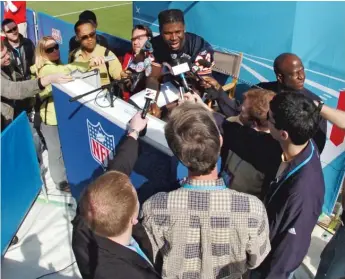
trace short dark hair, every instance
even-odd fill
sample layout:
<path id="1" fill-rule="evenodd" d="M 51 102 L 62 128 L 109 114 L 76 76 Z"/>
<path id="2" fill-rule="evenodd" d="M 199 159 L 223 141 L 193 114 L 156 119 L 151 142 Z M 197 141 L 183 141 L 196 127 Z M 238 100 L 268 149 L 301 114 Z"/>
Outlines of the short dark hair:
<path id="1" fill-rule="evenodd" d="M 283 53 L 281 54 L 275 58 L 274 63 L 273 65 L 275 74 L 280 74 L 281 72 L 281 65 L 287 57 L 292 56 L 299 58 L 296 54 L 290 53 Z"/>
<path id="2" fill-rule="evenodd" d="M 79 26 L 86 24 L 90 24 L 95 27 L 95 25 L 92 21 L 83 19 L 84 20 L 78 20 L 74 26 L 75 35 L 76 34 L 77 34 Z"/>
<path id="3" fill-rule="evenodd" d="M 138 201 L 136 192 L 128 176 L 120 172 L 114 171 L 108 171 L 97 179 L 90 185 L 86 189 L 81 198 L 79 203 L 80 213 L 83 218 L 90 229 L 94 231 L 95 233 L 104 237 L 114 237 L 122 234 L 128 227 L 130 220 L 136 212 Z"/>
<path id="4" fill-rule="evenodd" d="M 79 20 L 90 20 L 95 21 L 93 22 L 97 24 L 97 19 L 95 13 L 89 10 L 86 10 L 82 12 L 79 16 Z"/>
<path id="5" fill-rule="evenodd" d="M 165 10 L 159 13 L 158 17 L 159 25 L 159 27 L 160 31 L 164 24 L 171 23 L 181 22 L 181 23 L 185 24 L 183 11 L 179 9 L 168 9 L 170 10 Z"/>
<path id="6" fill-rule="evenodd" d="M 277 94 L 270 103 L 270 109 L 272 113 L 272 116 L 275 122 L 274 125 L 278 130 L 283 130 L 287 131 L 292 143 L 296 145 L 301 145 L 305 143 L 314 136 L 317 130 L 320 119 L 320 113 L 316 106 L 312 100 L 299 93 L 291 92 L 287 92 L 285 93 Z"/>
<path id="7" fill-rule="evenodd" d="M 4 29 L 5 25 L 9 24 L 10 23 L 15 23 L 16 25 L 16 22 L 12 19 L 11 19 L 7 18 L 9 19 L 4 19 L 2 22 L 1 27 L 4 32 Z"/>
<path id="8" fill-rule="evenodd" d="M 132 35 L 134 31 L 137 30 L 141 30 L 146 31 L 147 36 L 150 38 L 154 37 L 153 36 L 152 31 L 148 26 L 139 24 L 140 25 L 135 25 L 132 30 Z"/>
<path id="9" fill-rule="evenodd" d="M 220 152 L 220 133 L 214 120 L 212 113 L 199 104 L 186 102 L 177 107 L 173 110 L 165 127 L 165 137 L 170 148 L 176 157 L 195 175 L 205 175 L 210 173 L 216 166 Z"/>

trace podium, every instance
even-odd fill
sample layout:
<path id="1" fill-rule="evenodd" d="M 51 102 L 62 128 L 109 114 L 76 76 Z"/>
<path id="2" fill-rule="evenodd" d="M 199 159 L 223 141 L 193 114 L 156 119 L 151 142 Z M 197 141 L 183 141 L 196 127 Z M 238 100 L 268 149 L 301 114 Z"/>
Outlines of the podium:
<path id="1" fill-rule="evenodd" d="M 111 107 L 105 91 L 96 92 L 70 103 L 69 99 L 97 88 L 82 79 L 76 79 L 75 81 L 59 85 L 53 84 L 53 94 L 58 125 L 59 134 L 67 176 L 73 196 L 78 199 L 82 190 L 96 178 L 103 173 L 107 165 L 107 157 L 112 157 L 116 152 L 116 147 L 125 134 L 128 123 L 137 111 L 135 107 L 118 98 L 114 99 L 114 107 Z M 165 139 L 164 132 L 165 122 L 148 114 L 149 118 L 146 135 L 140 139 L 140 151 L 138 160 L 130 177 L 133 184 L 139 191 L 139 197 L 141 201 L 160 191 L 169 191 L 171 183 L 187 175 L 187 169 L 179 163 L 170 150 Z"/>

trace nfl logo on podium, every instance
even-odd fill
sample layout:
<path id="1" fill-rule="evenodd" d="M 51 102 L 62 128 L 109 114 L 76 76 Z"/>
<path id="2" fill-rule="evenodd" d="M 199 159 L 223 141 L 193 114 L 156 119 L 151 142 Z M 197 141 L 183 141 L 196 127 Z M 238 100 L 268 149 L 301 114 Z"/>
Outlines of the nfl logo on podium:
<path id="1" fill-rule="evenodd" d="M 114 154 L 115 150 L 115 145 L 114 136 L 106 133 L 99 122 L 96 125 L 92 124 L 87 118 L 87 124 L 89 140 L 91 154 L 94 160 L 98 163 L 105 169 L 108 165 L 108 159 L 113 159 Z"/>

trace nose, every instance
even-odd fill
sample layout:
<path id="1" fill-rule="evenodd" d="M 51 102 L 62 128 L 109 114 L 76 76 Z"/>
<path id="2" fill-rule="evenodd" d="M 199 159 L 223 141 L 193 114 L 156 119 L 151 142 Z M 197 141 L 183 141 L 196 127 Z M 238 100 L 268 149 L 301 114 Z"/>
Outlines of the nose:
<path id="1" fill-rule="evenodd" d="M 177 34 L 173 33 L 171 36 L 171 40 L 174 41 L 176 41 L 178 37 Z"/>
<path id="2" fill-rule="evenodd" d="M 303 70 L 302 70 L 298 72 L 298 79 L 303 80 L 305 79 L 305 74 Z"/>

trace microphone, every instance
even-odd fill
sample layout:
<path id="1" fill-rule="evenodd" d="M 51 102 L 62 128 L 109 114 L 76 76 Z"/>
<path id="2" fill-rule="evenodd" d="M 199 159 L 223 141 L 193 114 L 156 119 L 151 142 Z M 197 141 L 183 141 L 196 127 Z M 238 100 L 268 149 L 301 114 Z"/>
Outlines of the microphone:
<path id="1" fill-rule="evenodd" d="M 115 60 L 116 56 L 115 58 L 115 55 L 110 55 L 112 56 L 104 56 L 104 58 L 105 62 L 109 62 L 110 61 Z"/>
<path id="2" fill-rule="evenodd" d="M 156 99 L 157 93 L 159 89 L 159 84 L 157 80 L 150 78 L 147 81 L 147 88 L 145 89 L 146 93 L 145 96 L 146 101 L 142 112 L 141 115 L 142 118 L 145 119 L 148 111 L 152 102 Z"/>
<path id="3" fill-rule="evenodd" d="M 203 67 L 210 68 L 213 66 L 213 63 L 212 63 L 205 59 L 200 59 L 194 62 L 197 63 L 201 66 Z"/>
<path id="4" fill-rule="evenodd" d="M 173 64 L 171 68 L 172 74 L 175 76 L 179 76 L 182 82 L 182 85 L 185 92 L 183 93 L 190 91 L 187 81 L 184 74 L 190 71 L 190 68 L 188 62 L 180 63 L 182 62 L 178 59 L 173 59 Z"/>

